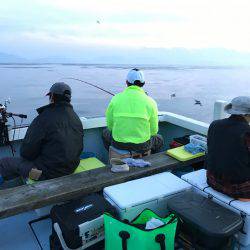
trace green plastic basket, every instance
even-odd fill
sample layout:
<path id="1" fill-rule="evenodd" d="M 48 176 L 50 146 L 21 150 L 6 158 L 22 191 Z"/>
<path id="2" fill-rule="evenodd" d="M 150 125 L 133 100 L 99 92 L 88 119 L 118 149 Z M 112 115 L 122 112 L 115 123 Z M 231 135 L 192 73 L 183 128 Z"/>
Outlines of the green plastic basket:
<path id="1" fill-rule="evenodd" d="M 105 239 L 105 250 L 174 250 L 174 244 L 177 222 L 178 220 L 173 213 L 165 218 L 161 218 L 152 211 L 148 209 L 146 209 L 136 218 L 130 223 L 128 222 L 121 221 L 106 213 L 104 215 Z M 134 225 L 139 224 L 144 224 L 152 218 L 159 219 L 165 223 L 164 225 L 155 229 L 149 230 L 140 229 Z"/>

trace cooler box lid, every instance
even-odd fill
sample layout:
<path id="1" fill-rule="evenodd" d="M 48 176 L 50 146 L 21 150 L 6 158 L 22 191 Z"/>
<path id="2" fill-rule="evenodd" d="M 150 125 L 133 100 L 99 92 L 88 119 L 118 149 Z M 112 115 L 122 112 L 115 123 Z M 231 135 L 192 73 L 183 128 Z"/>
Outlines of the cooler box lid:
<path id="1" fill-rule="evenodd" d="M 233 201 L 231 202 L 231 206 L 239 210 L 249 216 L 250 214 L 250 202 L 246 202 L 238 200 Z"/>
<path id="2" fill-rule="evenodd" d="M 175 213 L 184 220 L 184 222 L 189 224 L 200 231 L 208 236 L 219 237 L 227 237 L 232 235 L 241 229 L 243 223 L 242 219 L 240 215 L 214 202 L 210 199 L 203 197 L 203 196 L 192 191 L 186 191 L 173 197 L 169 199 L 167 205 L 170 211 Z"/>
<path id="3" fill-rule="evenodd" d="M 157 174 L 152 176 L 146 177 L 139 179 L 104 188 L 104 194 L 116 204 L 120 209 L 124 209 L 128 208 L 142 204 L 180 192 L 191 187 L 191 185 L 172 174 L 172 173 L 167 172 L 165 173 Z"/>
<path id="4" fill-rule="evenodd" d="M 205 189 L 205 192 L 208 193 L 208 194 L 222 202 L 226 203 L 226 204 L 230 205 L 230 203 L 235 199 L 233 198 L 228 196 L 222 193 L 217 191 L 210 187 L 209 187 Z"/>
<path id="5" fill-rule="evenodd" d="M 178 147 L 173 149 L 166 150 L 168 151 L 166 153 L 170 156 L 180 161 L 186 161 L 197 158 L 197 157 L 204 156 L 205 154 L 204 152 L 200 153 L 198 153 L 194 155 L 188 152 L 184 149 L 184 146 L 180 146 L 182 147 Z"/>
<path id="6" fill-rule="evenodd" d="M 210 186 L 207 183 L 206 170 L 204 169 L 200 169 L 200 170 L 189 173 L 181 176 L 181 180 L 182 179 L 186 181 L 197 188 L 201 190 L 203 190 Z"/>

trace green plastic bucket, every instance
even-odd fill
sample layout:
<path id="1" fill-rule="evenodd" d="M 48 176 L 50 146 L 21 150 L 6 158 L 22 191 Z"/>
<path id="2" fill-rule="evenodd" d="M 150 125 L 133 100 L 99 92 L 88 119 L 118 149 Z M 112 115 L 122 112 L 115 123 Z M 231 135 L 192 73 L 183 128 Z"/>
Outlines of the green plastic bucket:
<path id="1" fill-rule="evenodd" d="M 128 222 L 121 221 L 108 214 L 104 214 L 105 241 L 105 250 L 174 250 L 174 245 L 176 229 L 178 219 L 177 219 L 173 213 L 163 219 L 157 215 L 152 211 L 148 209 L 146 209 L 136 218 L 130 223 Z M 155 229 L 149 230 L 140 229 L 134 225 L 139 224 L 144 224 L 152 218 L 159 219 L 165 223 L 164 225 Z"/>

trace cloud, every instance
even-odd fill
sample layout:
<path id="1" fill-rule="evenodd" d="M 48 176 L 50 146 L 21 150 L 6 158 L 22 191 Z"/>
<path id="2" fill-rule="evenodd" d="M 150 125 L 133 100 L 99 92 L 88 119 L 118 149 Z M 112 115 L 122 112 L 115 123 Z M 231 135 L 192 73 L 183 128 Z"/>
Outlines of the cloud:
<path id="1" fill-rule="evenodd" d="M 0 18 L 1 22 L 0 29 L 0 35 L 4 42 L 18 39 L 24 41 L 38 43 L 67 44 L 83 46 L 88 45 L 108 46 L 147 47 L 156 47 L 169 48 L 173 47 L 196 48 L 211 48 L 218 47 L 243 51 L 250 51 L 250 34 L 248 27 L 250 20 L 249 10 L 250 6 L 250 0 L 166 0 L 156 0 L 152 1 L 134 0 L 119 1 L 115 0 L 70 0 L 72 1 L 64 0 L 25 0 L 21 1 L 15 0 L 11 0 L 0 5 Z M 100 20 L 101 24 L 97 24 L 96 20 Z"/>

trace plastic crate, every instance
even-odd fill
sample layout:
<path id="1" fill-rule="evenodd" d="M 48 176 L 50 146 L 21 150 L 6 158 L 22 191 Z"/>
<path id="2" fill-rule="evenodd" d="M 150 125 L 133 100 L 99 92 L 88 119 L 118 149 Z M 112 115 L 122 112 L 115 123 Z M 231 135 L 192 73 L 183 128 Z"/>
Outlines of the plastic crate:
<path id="1" fill-rule="evenodd" d="M 201 146 L 203 149 L 207 151 L 207 138 L 203 136 L 197 134 L 195 135 L 191 135 L 190 138 L 190 143 L 192 143 L 192 144 Z"/>

